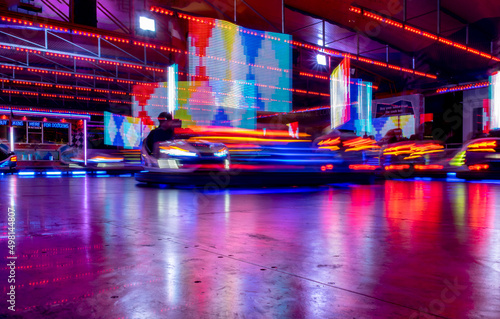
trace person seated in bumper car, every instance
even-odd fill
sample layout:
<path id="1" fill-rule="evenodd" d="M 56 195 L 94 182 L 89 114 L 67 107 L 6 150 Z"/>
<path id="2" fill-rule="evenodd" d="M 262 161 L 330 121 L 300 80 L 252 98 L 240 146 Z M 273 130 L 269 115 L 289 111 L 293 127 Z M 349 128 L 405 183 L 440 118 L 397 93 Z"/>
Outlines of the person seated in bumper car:
<path id="1" fill-rule="evenodd" d="M 170 113 L 163 112 L 158 115 L 159 125 L 156 129 L 151 131 L 146 139 L 146 146 L 149 154 L 152 154 L 154 151 L 154 147 L 157 142 L 160 142 L 172 140 L 175 138 L 174 128 L 177 127 L 180 121 L 175 121 Z"/>

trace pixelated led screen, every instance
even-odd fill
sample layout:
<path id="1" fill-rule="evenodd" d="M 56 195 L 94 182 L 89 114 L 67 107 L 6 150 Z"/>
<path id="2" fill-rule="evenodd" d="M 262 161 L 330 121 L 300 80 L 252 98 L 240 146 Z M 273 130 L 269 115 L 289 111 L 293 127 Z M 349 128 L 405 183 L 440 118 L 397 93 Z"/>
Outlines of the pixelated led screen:
<path id="1" fill-rule="evenodd" d="M 142 143 L 142 139 L 149 134 L 150 130 L 155 127 L 151 125 L 141 125 L 141 120 L 138 118 L 113 114 L 109 112 L 104 112 L 104 126 L 105 130 L 104 135 L 104 144 L 109 145 L 123 147 L 128 149 L 141 147 Z"/>
<path id="2" fill-rule="evenodd" d="M 335 128 L 349 121 L 350 119 L 350 79 L 350 60 L 346 57 L 333 71 L 330 78 L 331 119 L 331 128 Z"/>
<path id="3" fill-rule="evenodd" d="M 178 81 L 177 86 L 177 104 L 174 117 L 183 121 L 183 126 L 195 125 L 226 126 L 248 128 L 255 128 L 257 111 L 282 112 L 290 112 L 292 105 L 292 52 L 290 35 L 252 30 L 224 21 L 204 18 L 205 23 L 189 21 L 188 44 L 189 55 L 187 81 Z M 168 83 L 164 82 L 148 89 L 152 91 L 149 99 L 141 105 L 134 99 L 133 116 L 138 116 L 143 109 L 153 121 L 161 111 L 167 111 L 168 91 Z"/>
<path id="4" fill-rule="evenodd" d="M 374 118 L 372 119 L 372 123 L 373 127 L 372 131 L 376 140 L 382 139 L 389 130 L 397 128 L 401 128 L 403 137 L 410 138 L 415 132 L 415 115 L 403 115 L 401 116 L 397 116 Z"/>
<path id="5" fill-rule="evenodd" d="M 489 129 L 496 129 L 500 128 L 500 73 L 496 72 L 490 78 L 490 83 L 492 83 L 490 87 L 490 98 L 489 123 Z"/>

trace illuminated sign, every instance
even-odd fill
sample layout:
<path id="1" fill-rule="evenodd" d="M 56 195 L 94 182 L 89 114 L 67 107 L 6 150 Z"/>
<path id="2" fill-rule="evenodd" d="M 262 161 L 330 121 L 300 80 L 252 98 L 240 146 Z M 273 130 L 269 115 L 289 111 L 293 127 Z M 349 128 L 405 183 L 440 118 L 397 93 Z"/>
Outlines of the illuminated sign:
<path id="1" fill-rule="evenodd" d="M 414 114 L 412 103 L 409 101 L 401 100 L 391 104 L 377 103 L 376 108 L 376 118 L 393 116 L 400 115 L 410 115 Z"/>
<path id="2" fill-rule="evenodd" d="M 8 125 L 9 124 L 8 120 L 0 120 L 0 125 Z"/>
<path id="3" fill-rule="evenodd" d="M 44 128 L 60 128 L 69 129 L 69 123 L 55 123 L 45 122 L 43 125 Z"/>
<path id="4" fill-rule="evenodd" d="M 28 122 L 28 127 L 30 128 L 41 129 L 41 122 Z"/>
<path id="5" fill-rule="evenodd" d="M 12 123 L 13 126 L 24 126 L 24 122 L 19 120 L 13 120 Z"/>

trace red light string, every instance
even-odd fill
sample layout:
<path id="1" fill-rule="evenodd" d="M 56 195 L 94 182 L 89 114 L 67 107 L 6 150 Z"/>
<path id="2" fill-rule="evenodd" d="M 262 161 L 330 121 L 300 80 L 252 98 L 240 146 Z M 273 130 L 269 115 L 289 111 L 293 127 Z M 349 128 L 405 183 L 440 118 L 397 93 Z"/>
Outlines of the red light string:
<path id="1" fill-rule="evenodd" d="M 352 6 L 348 9 L 353 13 L 363 15 L 363 16 L 404 30 L 420 36 L 428 38 L 432 40 L 436 40 L 439 42 L 449 46 L 455 47 L 470 53 L 475 54 L 479 56 L 499 62 L 500 60 L 499 58 L 495 57 L 488 53 L 477 50 L 459 43 L 455 42 L 434 34 L 426 32 L 417 28 L 408 25 L 404 25 L 401 23 L 381 16 L 373 13 L 369 12 L 357 7 Z"/>

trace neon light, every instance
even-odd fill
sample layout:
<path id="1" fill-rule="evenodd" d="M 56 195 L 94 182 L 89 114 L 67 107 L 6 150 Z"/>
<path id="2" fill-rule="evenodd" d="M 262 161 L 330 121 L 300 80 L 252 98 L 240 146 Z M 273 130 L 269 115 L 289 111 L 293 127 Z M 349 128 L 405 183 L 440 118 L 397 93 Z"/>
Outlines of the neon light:
<path id="1" fill-rule="evenodd" d="M 48 171 L 47 170 L 46 175 L 60 175 L 63 173 L 60 171 Z"/>
<path id="2" fill-rule="evenodd" d="M 25 176 L 31 176 L 35 175 L 35 172 L 19 172 L 18 175 Z"/>
<path id="3" fill-rule="evenodd" d="M 328 149 L 332 151 L 335 151 L 341 149 L 337 146 L 322 146 L 318 148 L 321 149 Z"/>
<path id="4" fill-rule="evenodd" d="M 84 145 L 84 166 L 87 166 L 87 121 L 88 120 L 84 119 L 84 131 L 83 135 Z"/>
<path id="5" fill-rule="evenodd" d="M 490 130 L 500 128 L 500 73 L 495 73 L 490 77 L 490 81 L 492 84 L 490 88 L 491 103 L 490 110 Z"/>
<path id="6" fill-rule="evenodd" d="M 338 137 L 334 139 L 332 138 L 328 138 L 330 139 L 323 140 L 318 143 L 318 145 L 332 145 L 330 146 L 336 145 L 340 143 L 340 137 Z"/>
<path id="7" fill-rule="evenodd" d="M 485 142 L 480 142 L 471 144 L 466 148 L 471 149 L 485 148 L 492 147 L 497 147 L 496 141 L 483 141 Z"/>
<path id="8" fill-rule="evenodd" d="M 85 175 L 86 173 L 86 171 L 72 171 L 71 174 L 74 175 Z"/>
<path id="9" fill-rule="evenodd" d="M 15 151 L 14 136 L 14 128 L 12 125 L 9 129 L 10 135 L 10 139 L 9 137 L 10 143 L 10 151 L 13 152 Z"/>
<path id="10" fill-rule="evenodd" d="M 331 75 L 330 88 L 331 95 L 330 98 L 331 110 L 330 114 L 331 124 L 331 128 L 333 129 L 347 122 L 350 118 L 349 106 L 350 102 L 350 60 L 346 57 L 333 71 Z"/>
<path id="11" fill-rule="evenodd" d="M 409 165 L 405 164 L 401 165 L 390 165 L 383 168 L 386 170 L 400 170 L 409 169 L 410 167 Z"/>
<path id="12" fill-rule="evenodd" d="M 486 170 L 490 167 L 489 166 L 488 164 L 475 164 L 477 165 L 472 165 L 468 166 L 469 170 L 473 171 Z"/>
<path id="13" fill-rule="evenodd" d="M 160 146 L 160 152 L 172 156 L 183 156 L 194 157 L 198 156 L 198 154 L 185 149 L 173 146 Z"/>
<path id="14" fill-rule="evenodd" d="M 361 164 L 352 164 L 354 165 L 349 165 L 349 169 L 356 170 L 375 170 L 379 168 L 380 167 L 375 165 Z"/>
<path id="15" fill-rule="evenodd" d="M 168 67 L 167 75 L 168 77 L 168 108 L 169 112 L 173 117 L 175 114 L 175 112 L 177 108 L 177 93 L 178 83 L 177 76 L 178 68 L 177 63 L 173 65 Z"/>
<path id="16" fill-rule="evenodd" d="M 415 169 L 418 170 L 439 170 L 443 169 L 443 166 L 441 165 L 415 165 Z"/>
<path id="17" fill-rule="evenodd" d="M 408 25 L 404 25 L 401 23 L 364 10 L 362 12 L 361 8 L 350 6 L 349 11 L 357 14 L 361 14 L 365 17 L 399 28 L 401 28 L 406 31 L 421 36 L 434 40 L 437 40 L 441 43 L 464 50 L 473 54 L 479 55 L 483 57 L 488 59 L 492 59 L 492 58 L 496 61 L 495 57 L 493 57 L 489 54 L 466 46 L 438 36 Z"/>
<path id="18" fill-rule="evenodd" d="M 436 93 L 446 93 L 451 92 L 468 90 L 490 86 L 491 83 L 488 81 L 484 82 L 480 82 L 472 84 L 469 84 L 451 87 L 441 88 L 436 90 Z"/>

